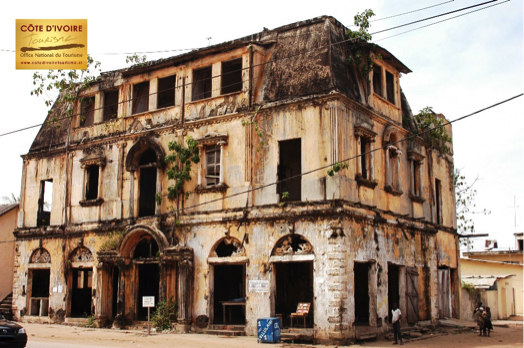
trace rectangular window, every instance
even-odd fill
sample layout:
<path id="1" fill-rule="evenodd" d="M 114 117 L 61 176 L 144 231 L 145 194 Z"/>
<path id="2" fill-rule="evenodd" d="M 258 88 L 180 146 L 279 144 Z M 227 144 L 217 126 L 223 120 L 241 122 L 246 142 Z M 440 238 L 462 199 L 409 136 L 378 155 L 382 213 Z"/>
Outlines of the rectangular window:
<path id="1" fill-rule="evenodd" d="M 394 76 L 390 72 L 386 71 L 386 83 L 387 95 L 387 99 L 390 103 L 395 104 L 395 95 L 394 80 Z"/>
<path id="2" fill-rule="evenodd" d="M 157 109 L 173 106 L 175 105 L 175 91 L 176 75 L 172 75 L 167 77 L 158 79 L 157 107 Z"/>
<path id="3" fill-rule="evenodd" d="M 211 66 L 199 69 L 193 71 L 192 94 L 192 101 L 195 101 L 211 97 L 212 81 L 212 70 Z"/>
<path id="4" fill-rule="evenodd" d="M 47 180 L 42 180 L 41 182 L 40 193 L 38 201 L 37 222 L 37 226 L 50 226 L 50 219 L 52 203 L 53 186 L 53 182 L 52 178 Z"/>
<path id="5" fill-rule="evenodd" d="M 413 164 L 413 174 L 412 172 L 413 178 L 413 195 L 418 197 L 422 197 L 421 188 L 421 176 L 420 178 L 421 170 L 421 162 L 417 161 L 414 161 Z"/>
<path id="6" fill-rule="evenodd" d="M 279 154 L 278 179 L 279 183 L 277 187 L 277 193 L 282 197 L 283 193 L 287 192 L 288 200 L 291 201 L 301 201 L 301 195 L 301 138 L 279 142 Z M 289 180 L 285 180 L 296 176 L 298 177 Z"/>
<path id="7" fill-rule="evenodd" d="M 132 114 L 136 114 L 148 111 L 149 105 L 149 81 L 148 81 L 133 85 L 133 89 Z"/>
<path id="8" fill-rule="evenodd" d="M 227 94 L 242 91 L 242 59 L 240 58 L 224 62 L 222 62 L 221 90 L 221 94 Z"/>
<path id="9" fill-rule="evenodd" d="M 216 146 L 211 146 L 207 147 L 205 152 L 206 156 L 206 170 L 205 181 L 207 187 L 219 185 L 220 181 L 220 152 L 221 150 L 219 145 L 214 145 Z"/>
<path id="10" fill-rule="evenodd" d="M 442 209 L 441 182 L 439 179 L 435 179 L 435 184 L 436 198 L 435 202 L 436 206 L 436 214 L 437 224 L 442 224 L 442 213 L 441 209 Z"/>
<path id="11" fill-rule="evenodd" d="M 89 165 L 86 170 L 86 187 L 85 200 L 93 200 L 98 198 L 99 175 L 99 165 Z"/>
<path id="12" fill-rule="evenodd" d="M 103 118 L 103 122 L 118 118 L 117 117 L 118 111 L 118 90 L 114 90 L 116 91 L 112 91 L 104 92 L 104 99 Z"/>
<path id="13" fill-rule="evenodd" d="M 94 97 L 90 97 L 88 98 L 84 98 L 82 99 L 81 108 L 81 113 L 80 126 L 83 127 L 88 127 L 94 125 L 95 98 Z"/>
<path id="14" fill-rule="evenodd" d="M 371 154 L 367 153 L 370 151 L 370 141 L 368 138 L 362 137 L 360 138 L 361 142 L 361 155 L 360 159 L 361 163 L 362 177 L 369 180 L 370 179 L 369 175 L 370 171 L 370 162 Z"/>
<path id="15" fill-rule="evenodd" d="M 381 66 L 377 65 L 373 65 L 373 89 L 374 93 L 380 96 L 383 96 L 382 91 L 382 70 Z"/>

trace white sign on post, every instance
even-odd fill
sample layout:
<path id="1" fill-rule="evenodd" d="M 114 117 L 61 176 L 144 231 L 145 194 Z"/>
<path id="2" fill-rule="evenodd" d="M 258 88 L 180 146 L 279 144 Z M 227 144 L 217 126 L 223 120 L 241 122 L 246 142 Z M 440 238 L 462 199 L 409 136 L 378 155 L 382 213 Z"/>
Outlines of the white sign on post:
<path id="1" fill-rule="evenodd" d="M 153 296 L 143 296 L 143 307 L 155 307 L 155 297 Z"/>
<path id="2" fill-rule="evenodd" d="M 150 309 L 151 307 L 155 307 L 155 297 L 153 296 L 143 296 L 143 307 L 147 307 L 148 309 L 148 337 L 150 334 Z"/>

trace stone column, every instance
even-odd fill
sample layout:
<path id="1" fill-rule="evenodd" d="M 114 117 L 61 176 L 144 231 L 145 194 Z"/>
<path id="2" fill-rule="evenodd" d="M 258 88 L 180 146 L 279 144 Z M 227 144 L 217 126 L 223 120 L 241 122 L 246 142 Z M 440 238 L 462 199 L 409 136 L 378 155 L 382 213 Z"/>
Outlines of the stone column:
<path id="1" fill-rule="evenodd" d="M 205 160 L 205 150 L 203 145 L 198 145 L 199 152 L 200 156 L 200 160 L 198 164 L 197 171 L 198 171 L 197 176 L 197 187 L 202 187 L 202 169 L 203 163 Z"/>
<path id="2" fill-rule="evenodd" d="M 401 190 L 401 157 L 402 151 L 400 150 L 396 150 L 397 159 L 396 164 L 397 166 L 396 185 L 395 189 L 400 190 Z"/>
<path id="3" fill-rule="evenodd" d="M 192 255 L 184 254 L 178 265 L 179 272 L 178 295 L 178 315 L 176 329 L 177 332 L 189 332 L 191 326 L 192 312 L 191 308 L 192 304 L 191 298 L 192 296 L 192 285 L 193 259 Z"/>
<path id="4" fill-rule="evenodd" d="M 403 266 L 399 268 L 399 309 L 401 310 L 402 316 L 401 323 L 403 324 L 407 324 L 407 298 L 406 291 L 407 293 L 406 276 L 406 268 L 407 267 Z"/>
<path id="5" fill-rule="evenodd" d="M 120 329 L 124 329 L 126 324 L 125 307 L 125 281 L 126 271 L 129 269 L 123 263 L 117 265 L 119 270 L 119 274 L 117 296 L 117 313 L 115 319 L 113 323 L 113 328 Z"/>
<path id="6" fill-rule="evenodd" d="M 108 265 L 102 262 L 100 262 L 96 268 L 97 275 L 95 303 L 95 315 L 96 319 L 97 327 L 104 327 L 107 322 L 107 304 L 106 302 L 108 297 L 106 293 L 108 286 L 109 279 L 108 272 Z"/>
<path id="7" fill-rule="evenodd" d="M 133 170 L 134 171 L 129 171 L 130 179 L 129 183 L 130 187 L 129 200 L 129 210 L 128 217 L 130 218 L 134 218 L 134 179 L 135 171 Z"/>
<path id="8" fill-rule="evenodd" d="M 378 263 L 374 262 L 369 264 L 368 274 L 369 304 L 369 326 L 373 327 L 377 327 L 378 323 L 377 310 L 377 275 L 378 269 L 377 264 Z"/>
<path id="9" fill-rule="evenodd" d="M 414 160 L 411 160 L 410 163 L 411 171 L 410 175 L 411 189 L 411 194 L 414 195 L 415 195 L 415 186 L 414 188 L 415 182 L 414 178 L 415 174 L 415 171 Z"/>

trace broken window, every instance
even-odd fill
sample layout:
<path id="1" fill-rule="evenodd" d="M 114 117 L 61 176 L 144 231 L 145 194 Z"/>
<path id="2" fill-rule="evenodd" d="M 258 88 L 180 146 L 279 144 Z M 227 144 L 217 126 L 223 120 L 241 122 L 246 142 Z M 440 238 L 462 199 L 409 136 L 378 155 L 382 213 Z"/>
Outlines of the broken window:
<path id="1" fill-rule="evenodd" d="M 94 97 L 90 97 L 88 98 L 82 98 L 81 109 L 80 127 L 85 127 L 92 126 L 94 123 L 95 100 L 95 98 Z"/>
<path id="2" fill-rule="evenodd" d="M 157 242 L 152 238 L 142 238 L 138 243 L 135 248 L 133 255 L 133 259 L 139 259 L 156 258 L 159 252 L 159 248 Z"/>
<path id="3" fill-rule="evenodd" d="M 211 97 L 212 81 L 212 70 L 211 66 L 199 69 L 193 71 L 192 94 L 192 101 L 195 101 Z"/>
<path id="4" fill-rule="evenodd" d="M 157 105 L 157 109 L 173 106 L 175 105 L 175 91 L 176 75 L 172 75 L 164 78 L 159 78 L 158 81 Z"/>
<path id="5" fill-rule="evenodd" d="M 117 117 L 118 111 L 118 90 L 116 90 L 112 91 L 104 92 L 104 99 L 103 118 L 103 122 L 118 118 Z"/>
<path id="6" fill-rule="evenodd" d="M 100 171 L 100 167 L 97 165 L 91 165 L 86 168 L 86 183 L 85 200 L 93 200 L 98 198 L 99 175 Z"/>
<path id="7" fill-rule="evenodd" d="M 50 224 L 51 207 L 52 207 L 53 182 L 52 178 L 47 180 L 42 180 L 40 187 L 40 193 L 38 201 L 37 222 L 37 226 L 49 226 Z"/>
<path id="8" fill-rule="evenodd" d="M 373 89 L 374 93 L 382 97 L 383 96 L 382 87 L 382 67 L 378 65 L 373 65 Z"/>
<path id="9" fill-rule="evenodd" d="M 213 146 L 208 146 L 205 151 L 206 157 L 206 168 L 205 181 L 207 187 L 218 185 L 220 182 L 220 166 L 221 148 L 218 144 Z"/>
<path id="10" fill-rule="evenodd" d="M 156 200 L 157 166 L 157 157 L 155 151 L 151 149 L 147 149 L 142 155 L 139 162 L 140 172 L 140 179 L 139 183 L 140 187 L 139 196 L 139 217 L 148 216 L 152 216 L 155 214 Z"/>
<path id="11" fill-rule="evenodd" d="M 301 176 L 302 171 L 301 162 L 301 138 L 279 142 L 279 154 L 278 179 L 277 192 L 282 199 L 283 196 L 287 196 L 287 200 L 292 201 L 301 201 Z"/>
<path id="12" fill-rule="evenodd" d="M 441 182 L 439 179 L 435 179 L 435 189 L 436 197 L 435 201 L 436 207 L 436 223 L 438 224 L 442 224 L 442 195 Z"/>
<path id="13" fill-rule="evenodd" d="M 242 59 L 240 58 L 224 62 L 222 62 L 221 90 L 221 94 L 226 94 L 231 93 L 238 92 L 242 90 Z"/>
<path id="14" fill-rule="evenodd" d="M 519 241 L 518 239 L 518 250 L 522 251 L 523 249 L 524 251 L 524 240 L 520 239 Z"/>
<path id="15" fill-rule="evenodd" d="M 395 104 L 395 95 L 394 78 L 393 74 L 388 71 L 386 71 L 386 83 L 387 99 L 390 103 Z"/>
<path id="16" fill-rule="evenodd" d="M 133 85 L 133 91 L 132 114 L 136 114 L 148 111 L 149 107 L 149 81 L 144 82 Z"/>

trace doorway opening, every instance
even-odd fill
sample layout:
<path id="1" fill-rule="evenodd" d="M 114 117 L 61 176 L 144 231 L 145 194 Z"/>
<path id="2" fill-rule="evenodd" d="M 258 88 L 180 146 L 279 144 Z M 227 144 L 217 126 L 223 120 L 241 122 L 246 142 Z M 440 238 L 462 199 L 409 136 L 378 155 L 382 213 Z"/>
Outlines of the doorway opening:
<path id="1" fill-rule="evenodd" d="M 283 321 L 281 326 L 286 327 L 291 326 L 291 313 L 296 313 L 297 309 L 299 303 L 311 303 L 309 314 L 306 320 L 306 327 L 313 327 L 314 308 L 313 303 L 314 298 L 313 281 L 313 261 L 305 261 L 303 262 L 279 262 L 273 263 L 273 271 L 275 275 L 276 292 L 275 293 L 275 312 L 277 316 L 281 316 Z"/>
<path id="2" fill-rule="evenodd" d="M 31 278 L 30 282 L 31 286 L 30 292 L 30 315 L 39 316 L 48 316 L 49 301 L 50 269 L 33 269 L 30 274 Z"/>
<path id="3" fill-rule="evenodd" d="M 392 321 L 391 314 L 394 304 L 400 305 L 400 297 L 399 274 L 399 266 L 391 264 L 388 264 L 388 312 L 389 324 Z"/>
<path id="4" fill-rule="evenodd" d="M 354 267 L 354 292 L 355 314 L 355 325 L 369 325 L 369 306 L 370 302 L 369 291 L 369 263 L 361 263 L 355 262 Z"/>
<path id="5" fill-rule="evenodd" d="M 138 264 L 138 277 L 139 279 L 138 284 L 137 311 L 137 320 L 142 321 L 147 320 L 147 308 L 142 306 L 142 298 L 145 296 L 154 296 L 155 300 L 155 304 L 158 304 L 159 296 L 159 267 L 157 263 Z"/>
<path id="6" fill-rule="evenodd" d="M 92 269 L 73 269 L 73 279 L 71 311 L 71 317 L 87 317 L 91 315 L 92 311 L 92 277 L 93 273 Z"/>
<path id="7" fill-rule="evenodd" d="M 245 265 L 234 265 L 229 264 L 225 265 L 214 265 L 214 282 L 213 303 L 214 323 L 245 325 L 246 321 L 245 310 L 246 297 L 245 288 Z"/>
<path id="8" fill-rule="evenodd" d="M 279 183 L 277 186 L 277 192 L 281 197 L 283 193 L 287 192 L 287 199 L 290 201 L 300 201 L 301 199 L 301 175 L 301 138 L 279 142 L 279 154 L 278 179 Z M 294 179 L 286 180 L 290 178 Z"/>

